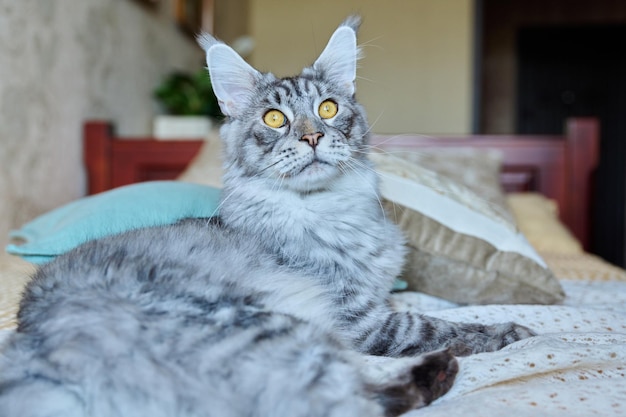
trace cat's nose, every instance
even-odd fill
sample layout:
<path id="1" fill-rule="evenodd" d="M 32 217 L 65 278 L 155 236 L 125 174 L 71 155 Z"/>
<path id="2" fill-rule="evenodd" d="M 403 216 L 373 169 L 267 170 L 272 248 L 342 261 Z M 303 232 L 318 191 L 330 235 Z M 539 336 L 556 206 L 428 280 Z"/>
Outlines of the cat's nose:
<path id="1" fill-rule="evenodd" d="M 318 143 L 319 138 L 323 137 L 323 133 L 319 132 L 318 132 L 310 134 L 306 134 L 301 137 L 301 141 L 306 141 L 314 150 Z"/>

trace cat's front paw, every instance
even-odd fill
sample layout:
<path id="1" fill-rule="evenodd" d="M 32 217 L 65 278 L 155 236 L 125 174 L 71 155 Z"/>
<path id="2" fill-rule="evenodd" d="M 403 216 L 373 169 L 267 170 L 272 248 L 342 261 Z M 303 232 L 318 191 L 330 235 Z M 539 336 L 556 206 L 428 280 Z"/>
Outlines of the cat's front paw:
<path id="1" fill-rule="evenodd" d="M 412 368 L 413 382 L 420 391 L 424 400 L 424 406 L 429 404 L 449 391 L 452 386 L 459 369 L 458 362 L 454 357 L 450 349 L 438 351 L 422 355 L 423 363 Z"/>
<path id="2" fill-rule="evenodd" d="M 486 326 L 489 334 L 493 335 L 495 343 L 499 341 L 499 345 L 493 350 L 497 350 L 517 341 L 531 337 L 536 336 L 536 333 L 528 327 L 511 322 L 506 323 L 502 323 L 490 326 Z"/>
<path id="3" fill-rule="evenodd" d="M 448 346 L 454 355 L 459 356 L 465 356 L 476 353 L 497 351 L 510 344 L 536 335 L 536 333 L 527 327 L 512 322 L 489 325 L 469 325 L 465 333 L 460 336 L 449 341 Z"/>
<path id="4" fill-rule="evenodd" d="M 410 410 L 426 406 L 449 391 L 453 384 L 459 369 L 458 363 L 450 349 L 446 349 L 425 354 L 417 358 L 417 362 L 396 377 L 395 381 L 377 389 L 377 399 L 384 409 L 386 417 L 397 416 Z"/>

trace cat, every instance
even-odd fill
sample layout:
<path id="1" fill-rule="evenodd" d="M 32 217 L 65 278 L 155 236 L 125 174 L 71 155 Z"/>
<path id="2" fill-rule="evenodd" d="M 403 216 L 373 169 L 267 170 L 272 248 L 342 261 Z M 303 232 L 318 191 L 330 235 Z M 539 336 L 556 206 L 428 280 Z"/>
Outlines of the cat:
<path id="1" fill-rule="evenodd" d="M 454 356 L 495 350 L 534 333 L 525 327 L 511 323 L 492 325 L 453 323 L 413 313 L 392 311 L 388 292 L 402 268 L 405 251 L 401 231 L 386 218 L 380 204 L 377 175 L 367 157 L 369 129 L 363 107 L 355 99 L 356 66 L 359 53 L 355 38 L 361 20 L 353 15 L 337 28 L 319 58 L 296 77 L 282 78 L 255 70 L 229 47 L 205 33 L 199 38 L 220 107 L 227 118 L 221 129 L 225 173 L 219 218 L 187 219 L 172 225 L 140 229 L 89 242 L 39 268 L 26 288 L 18 314 L 18 329 L 3 347 L 0 363 L 0 415 L 21 417 L 136 416 L 274 416 L 393 416 L 428 404 L 449 390 L 459 367 Z M 402 368 L 381 381 L 369 376 L 363 354 L 401 357 Z"/>

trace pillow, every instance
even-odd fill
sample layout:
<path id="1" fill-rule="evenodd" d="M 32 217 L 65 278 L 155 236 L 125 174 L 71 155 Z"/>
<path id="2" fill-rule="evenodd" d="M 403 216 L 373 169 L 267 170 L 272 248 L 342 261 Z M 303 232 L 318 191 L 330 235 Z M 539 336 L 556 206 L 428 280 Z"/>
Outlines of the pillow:
<path id="1" fill-rule="evenodd" d="M 517 225 L 527 238 L 532 246 L 539 252 L 545 252 L 569 254 L 579 254 L 583 252 L 581 244 L 558 218 L 558 208 L 556 202 L 538 193 L 526 192 L 522 193 L 512 193 L 507 196 L 508 203 L 516 219 Z"/>
<path id="2" fill-rule="evenodd" d="M 524 303 L 531 304 L 551 304 L 561 301 L 565 296 L 559 283 L 542 259 L 511 220 L 511 216 L 488 200 L 479 196 L 468 187 L 426 168 L 389 154 L 375 154 L 370 155 L 381 175 L 381 189 L 389 215 L 404 231 L 409 249 L 406 266 L 402 278 L 408 282 L 408 289 L 422 292 L 462 304 Z"/>
<path id="3" fill-rule="evenodd" d="M 544 258 L 556 276 L 560 279 L 571 281 L 578 280 L 587 282 L 602 281 L 626 281 L 626 270 L 617 266 L 613 265 L 599 257 L 583 251 L 580 253 L 570 253 L 542 252 Z M 591 290 L 588 296 L 593 297 Z"/>
<path id="4" fill-rule="evenodd" d="M 500 173 L 502 161 L 502 156 L 500 152 L 494 149 L 478 149 L 463 147 L 455 147 L 450 149 L 446 148 L 439 148 L 435 149 L 427 148 L 409 151 L 391 148 L 384 152 L 434 172 L 441 176 L 466 187 L 473 191 L 476 197 L 484 200 L 502 217 L 512 223 L 516 220 L 511 212 L 500 184 Z"/>
<path id="5" fill-rule="evenodd" d="M 23 244 L 9 244 L 6 248 L 7 252 L 21 256 L 32 263 L 45 263 L 87 241 L 137 228 L 170 224 L 187 217 L 210 217 L 216 214 L 219 202 L 220 190 L 213 187 L 174 181 L 153 181 L 126 186 L 92 196 L 83 198 L 51 211 L 27 223 L 20 229 L 10 233 L 11 239 L 22 240 Z"/>
<path id="6" fill-rule="evenodd" d="M 182 174 L 176 179 L 192 183 L 208 185 L 219 188 L 222 188 L 222 164 L 221 160 L 222 150 L 221 140 L 217 131 L 212 131 L 212 133 L 206 137 L 205 141 L 197 155 L 193 159 Z"/>

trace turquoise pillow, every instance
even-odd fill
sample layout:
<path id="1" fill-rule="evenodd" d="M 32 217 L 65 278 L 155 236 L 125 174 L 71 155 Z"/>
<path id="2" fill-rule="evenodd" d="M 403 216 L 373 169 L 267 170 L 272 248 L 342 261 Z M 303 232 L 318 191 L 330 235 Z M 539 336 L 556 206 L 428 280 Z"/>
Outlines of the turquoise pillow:
<path id="1" fill-rule="evenodd" d="M 24 240 L 23 244 L 9 244 L 6 248 L 7 252 L 18 255 L 31 262 L 40 264 L 45 263 L 87 241 L 133 229 L 174 223 L 181 219 L 189 217 L 210 217 L 216 215 L 219 202 L 220 190 L 212 187 L 176 181 L 153 181 L 130 185 L 80 199 L 46 213 L 26 224 L 21 229 L 10 232 L 10 238 Z"/>

